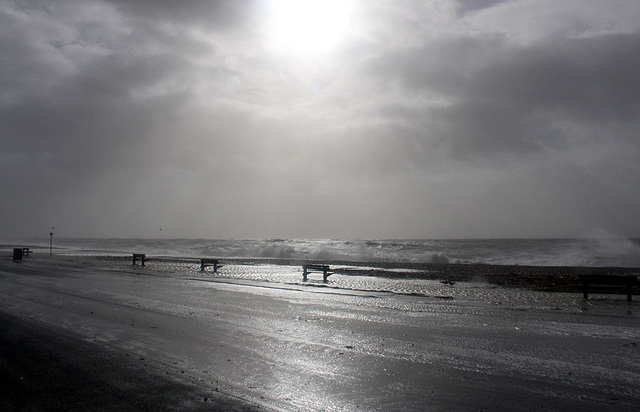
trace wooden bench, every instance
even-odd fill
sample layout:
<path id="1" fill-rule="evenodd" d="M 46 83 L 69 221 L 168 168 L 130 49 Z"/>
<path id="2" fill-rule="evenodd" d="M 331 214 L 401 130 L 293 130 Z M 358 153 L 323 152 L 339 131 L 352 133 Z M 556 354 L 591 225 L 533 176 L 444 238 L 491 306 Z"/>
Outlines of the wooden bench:
<path id="1" fill-rule="evenodd" d="M 323 273 L 323 280 L 326 284 L 328 276 L 332 275 L 334 272 L 330 272 L 330 268 L 328 265 L 310 264 L 302 265 L 303 269 L 303 281 L 307 282 L 307 277 L 309 273 L 315 272 L 319 273 Z"/>
<path id="2" fill-rule="evenodd" d="M 213 272 L 216 273 L 218 269 L 222 267 L 223 266 L 219 264 L 219 260 L 217 259 L 202 258 L 200 259 L 201 263 L 201 271 L 205 271 L 205 268 L 209 266 L 213 266 Z"/>
<path id="3" fill-rule="evenodd" d="M 145 262 L 146 256 L 145 254 L 138 254 L 134 253 L 133 256 L 133 265 L 136 265 L 136 262 L 139 260 L 141 262 L 141 266 L 145 266 Z"/>
<path id="4" fill-rule="evenodd" d="M 627 301 L 631 302 L 633 293 L 638 294 L 638 280 L 637 275 L 615 275 L 580 275 L 579 278 L 583 285 L 583 295 L 584 299 L 588 299 L 588 293 L 619 293 L 627 295 Z"/>

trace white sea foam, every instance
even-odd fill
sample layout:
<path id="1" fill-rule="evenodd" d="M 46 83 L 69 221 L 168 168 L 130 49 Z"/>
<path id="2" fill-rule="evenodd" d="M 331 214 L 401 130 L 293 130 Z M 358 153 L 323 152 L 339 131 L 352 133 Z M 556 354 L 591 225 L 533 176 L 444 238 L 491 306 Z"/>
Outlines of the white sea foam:
<path id="1" fill-rule="evenodd" d="M 106 267 L 114 270 L 139 271 L 177 277 L 216 281 L 257 281 L 265 287 L 271 287 L 278 291 L 281 287 L 321 287 L 341 293 L 352 291 L 359 293 L 365 292 L 386 293 L 394 295 L 402 299 L 379 299 L 379 305 L 402 310 L 405 306 L 413 311 L 453 311 L 460 310 L 460 304 L 469 310 L 469 306 L 492 307 L 501 310 L 524 310 L 537 309 L 580 313 L 582 310 L 595 309 L 602 311 L 617 307 L 616 302 L 624 301 L 625 296 L 607 296 L 606 300 L 593 299 L 585 301 L 580 293 L 539 292 L 514 288 L 505 288 L 483 282 L 458 282 L 452 283 L 429 279 L 403 278 L 392 278 L 373 276 L 354 276 L 333 274 L 325 284 L 320 274 L 310 275 L 307 282 L 302 282 L 302 271 L 300 266 L 269 264 L 227 264 L 214 275 L 210 271 L 202 272 L 196 261 L 190 263 L 178 262 L 171 260 L 150 262 L 145 268 L 138 266 L 134 267 L 126 260 L 108 260 L 97 259 L 97 264 L 102 268 Z M 357 267 L 366 270 L 368 266 Z"/>

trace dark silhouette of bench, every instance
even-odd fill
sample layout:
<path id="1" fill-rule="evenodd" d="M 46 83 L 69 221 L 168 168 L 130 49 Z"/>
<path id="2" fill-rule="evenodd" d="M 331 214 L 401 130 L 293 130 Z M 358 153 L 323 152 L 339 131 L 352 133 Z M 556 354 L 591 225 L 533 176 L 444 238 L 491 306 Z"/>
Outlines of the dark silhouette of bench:
<path id="1" fill-rule="evenodd" d="M 145 266 L 145 262 L 146 256 L 145 254 L 138 254 L 134 253 L 133 256 L 133 265 L 136 265 L 136 262 L 139 261 L 141 262 L 141 266 Z"/>
<path id="2" fill-rule="evenodd" d="M 589 293 L 618 294 L 627 294 L 627 301 L 632 301 L 632 294 L 638 294 L 638 279 L 637 275 L 612 275 L 580 275 L 579 278 L 581 280 L 583 287 L 583 295 L 584 299 L 588 299 Z"/>
<path id="3" fill-rule="evenodd" d="M 218 259 L 202 258 L 200 259 L 201 263 L 201 271 L 205 271 L 205 268 L 209 266 L 213 266 L 213 272 L 216 273 L 218 269 L 222 267 L 220 264 Z"/>
<path id="4" fill-rule="evenodd" d="M 330 268 L 328 265 L 312 264 L 307 264 L 302 266 L 303 268 L 303 281 L 307 281 L 308 274 L 316 272 L 317 273 L 323 273 L 323 280 L 326 284 L 328 276 L 333 275 L 333 272 L 330 272 Z"/>
<path id="5" fill-rule="evenodd" d="M 27 247 L 23 247 L 22 250 L 23 256 L 27 256 L 31 253 L 33 252 Z"/>

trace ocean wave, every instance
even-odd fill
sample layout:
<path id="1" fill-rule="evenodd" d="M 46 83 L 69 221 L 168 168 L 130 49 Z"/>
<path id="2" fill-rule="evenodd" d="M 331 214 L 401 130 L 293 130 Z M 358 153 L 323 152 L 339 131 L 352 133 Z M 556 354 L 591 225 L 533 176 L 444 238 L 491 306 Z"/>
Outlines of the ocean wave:
<path id="1" fill-rule="evenodd" d="M 612 238 L 568 239 L 493 239 L 471 240 L 351 240 L 329 239 L 253 239 L 245 240 L 223 239 L 99 239 L 66 238 L 54 240 L 54 247 L 60 252 L 65 250 L 70 253 L 99 254 L 112 254 L 145 253 L 158 256 L 191 257 L 267 258 L 304 260 L 397 263 L 478 264 L 495 265 L 550 266 L 623 267 L 640 267 L 640 241 L 636 239 Z M 2 242 L 8 244 L 38 247 L 48 250 L 48 239 L 11 239 Z"/>

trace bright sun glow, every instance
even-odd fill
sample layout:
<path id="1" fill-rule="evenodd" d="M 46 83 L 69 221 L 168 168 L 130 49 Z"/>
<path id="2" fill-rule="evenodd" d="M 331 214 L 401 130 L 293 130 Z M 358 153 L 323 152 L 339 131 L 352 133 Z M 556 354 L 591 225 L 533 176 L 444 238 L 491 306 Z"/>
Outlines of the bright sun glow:
<path id="1" fill-rule="evenodd" d="M 349 2 L 344 0 L 273 0 L 273 34 L 274 46 L 279 50 L 290 53 L 304 55 L 311 55 L 326 52 L 334 48 L 347 34 L 349 15 Z"/>

